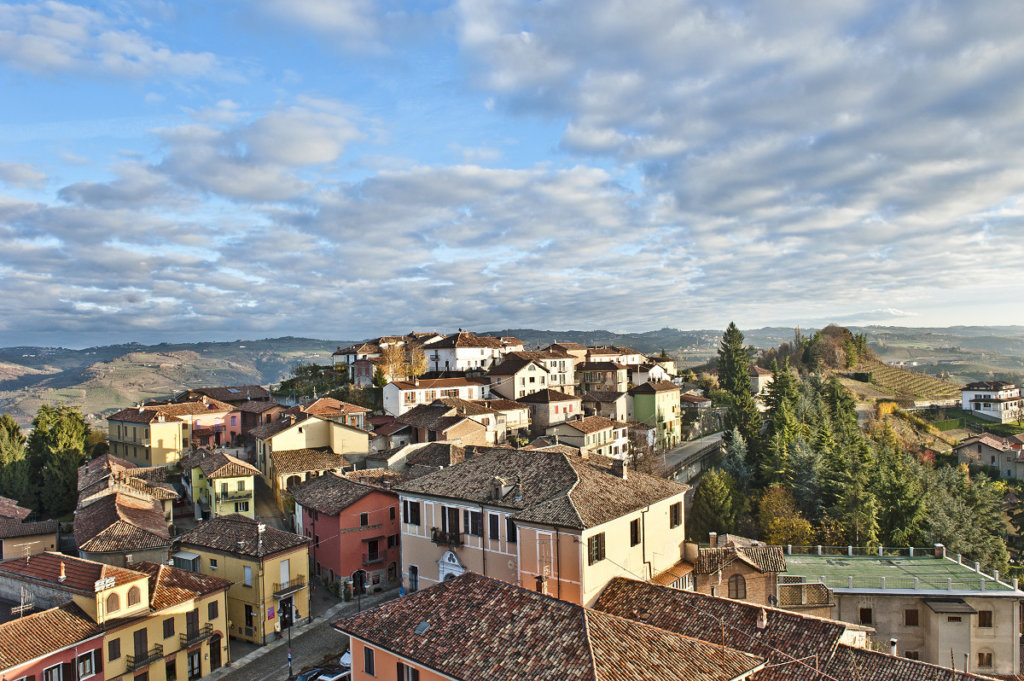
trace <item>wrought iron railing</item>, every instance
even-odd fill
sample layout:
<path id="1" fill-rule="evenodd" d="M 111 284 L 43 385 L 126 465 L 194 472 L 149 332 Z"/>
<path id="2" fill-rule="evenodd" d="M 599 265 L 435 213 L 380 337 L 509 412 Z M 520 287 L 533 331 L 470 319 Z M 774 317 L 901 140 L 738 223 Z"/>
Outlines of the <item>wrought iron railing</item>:
<path id="1" fill-rule="evenodd" d="M 462 546 L 461 534 L 458 532 L 447 531 L 437 528 L 431 528 L 431 541 L 438 545 L 457 546 Z"/>
<path id="2" fill-rule="evenodd" d="M 189 647 L 205 639 L 210 638 L 213 634 L 213 628 L 211 622 L 195 630 L 180 634 L 180 643 L 183 648 Z"/>
<path id="3" fill-rule="evenodd" d="M 291 579 L 286 582 L 274 584 L 274 593 L 275 597 L 288 592 L 298 590 L 302 588 L 306 585 L 306 579 L 305 575 L 300 575 Z"/>
<path id="4" fill-rule="evenodd" d="M 163 646 L 157 643 L 154 647 L 140 656 L 134 655 L 130 655 L 126 656 L 127 667 L 129 671 L 133 671 L 148 665 L 163 658 Z"/>

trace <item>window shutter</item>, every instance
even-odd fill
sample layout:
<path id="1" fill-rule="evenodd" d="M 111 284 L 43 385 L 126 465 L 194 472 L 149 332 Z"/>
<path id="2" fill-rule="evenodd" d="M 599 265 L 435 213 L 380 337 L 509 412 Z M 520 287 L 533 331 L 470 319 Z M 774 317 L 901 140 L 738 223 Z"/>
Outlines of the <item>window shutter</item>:
<path id="1" fill-rule="evenodd" d="M 448 519 L 447 506 L 440 506 L 441 520 L 441 526 L 442 532 L 448 532 Z"/>
<path id="2" fill-rule="evenodd" d="M 93 651 L 94 664 L 94 668 L 98 674 L 103 671 L 103 661 L 102 648 L 99 648 Z"/>
<path id="3" fill-rule="evenodd" d="M 72 681 L 76 678 L 75 675 L 75 670 L 74 663 L 70 662 L 61 663 L 61 677 L 62 681 Z"/>

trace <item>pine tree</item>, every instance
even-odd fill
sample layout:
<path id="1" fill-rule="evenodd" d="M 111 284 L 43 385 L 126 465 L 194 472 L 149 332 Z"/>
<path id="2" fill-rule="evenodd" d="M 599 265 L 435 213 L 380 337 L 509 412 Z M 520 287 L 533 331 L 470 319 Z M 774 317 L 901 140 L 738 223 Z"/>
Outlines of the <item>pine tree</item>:
<path id="1" fill-rule="evenodd" d="M 8 413 L 0 415 L 0 491 L 3 495 L 21 502 L 31 496 L 25 448 L 26 439 L 17 423 Z"/>
<path id="2" fill-rule="evenodd" d="M 723 335 L 718 352 L 718 381 L 720 387 L 736 396 L 743 394 L 750 395 L 750 361 L 744 344 L 744 337 L 735 324 L 731 322 Z"/>
<path id="3" fill-rule="evenodd" d="M 880 536 L 883 543 L 892 546 L 914 546 L 924 543 L 924 525 L 927 511 L 919 464 L 902 451 L 891 427 L 887 425 L 876 447 L 874 493 L 878 501 L 879 510 L 878 517 Z"/>
<path id="4" fill-rule="evenodd" d="M 27 443 L 27 461 L 28 475 L 31 482 L 28 502 L 34 509 L 58 515 L 73 507 L 77 496 L 76 483 L 77 468 L 85 462 L 85 446 L 88 427 L 79 409 L 63 404 L 56 405 L 41 405 L 33 421 L 33 429 Z M 74 469 L 75 475 L 69 473 L 69 469 Z"/>
<path id="5" fill-rule="evenodd" d="M 733 531 L 735 527 L 736 515 L 733 493 L 735 482 L 728 473 L 717 469 L 713 469 L 704 473 L 695 492 L 691 509 L 688 519 L 690 537 L 700 540 L 712 531 L 722 533 Z"/>
<path id="6" fill-rule="evenodd" d="M 735 481 L 739 490 L 747 490 L 752 481 L 753 474 L 747 459 L 747 443 L 738 429 L 733 429 L 730 434 L 729 440 L 721 462 L 721 468 L 731 476 Z"/>
<path id="7" fill-rule="evenodd" d="M 792 488 L 795 500 L 805 517 L 813 521 L 818 519 L 821 514 L 821 507 L 819 485 L 819 468 L 818 457 L 808 442 L 802 437 L 798 437 L 793 444 L 791 459 L 793 474 Z"/>

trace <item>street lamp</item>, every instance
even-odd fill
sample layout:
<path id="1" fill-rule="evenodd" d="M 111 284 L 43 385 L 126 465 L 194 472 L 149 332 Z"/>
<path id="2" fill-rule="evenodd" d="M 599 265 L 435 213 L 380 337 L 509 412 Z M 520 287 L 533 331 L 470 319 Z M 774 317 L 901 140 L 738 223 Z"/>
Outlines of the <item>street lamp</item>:
<path id="1" fill-rule="evenodd" d="M 291 629 L 296 618 L 299 617 L 299 613 L 296 607 L 292 604 L 291 611 L 287 629 L 288 633 L 288 642 L 287 655 L 289 672 L 288 675 L 288 680 L 291 681 L 295 678 L 293 673 L 292 662 L 291 635 Z"/>

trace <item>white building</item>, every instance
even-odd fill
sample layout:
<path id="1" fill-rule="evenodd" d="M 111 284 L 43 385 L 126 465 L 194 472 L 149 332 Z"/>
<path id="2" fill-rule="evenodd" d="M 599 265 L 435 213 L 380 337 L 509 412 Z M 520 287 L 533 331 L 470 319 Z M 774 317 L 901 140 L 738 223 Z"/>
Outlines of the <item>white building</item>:
<path id="1" fill-rule="evenodd" d="M 440 398 L 457 398 L 465 400 L 477 400 L 490 398 L 489 379 L 485 377 L 475 378 L 456 378 L 428 379 L 418 379 L 411 381 L 395 381 L 383 387 L 383 402 L 385 413 L 398 417 L 418 405 L 429 404 Z"/>
<path id="2" fill-rule="evenodd" d="M 1001 381 L 987 381 L 968 384 L 962 390 L 962 409 L 982 418 L 1001 423 L 1016 421 L 1024 416 L 1024 402 L 1021 397 L 1020 388 L 1013 384 Z"/>
<path id="3" fill-rule="evenodd" d="M 436 372 L 445 371 L 462 372 L 477 369 L 486 370 L 510 352 L 523 351 L 523 342 L 513 338 L 502 338 L 476 335 L 470 332 L 460 331 L 458 333 L 424 344 L 423 348 L 428 362 L 428 370 Z"/>

